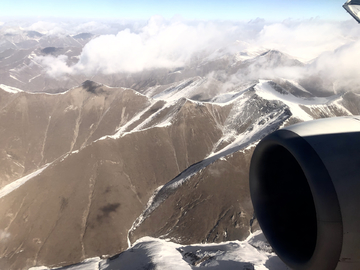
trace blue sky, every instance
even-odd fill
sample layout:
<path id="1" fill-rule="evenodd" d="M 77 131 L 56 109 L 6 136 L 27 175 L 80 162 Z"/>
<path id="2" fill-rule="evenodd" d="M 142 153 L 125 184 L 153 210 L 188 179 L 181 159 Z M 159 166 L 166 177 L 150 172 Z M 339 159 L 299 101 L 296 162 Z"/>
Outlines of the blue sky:
<path id="1" fill-rule="evenodd" d="M 160 15 L 168 19 L 173 17 L 179 15 L 186 19 L 194 19 L 207 20 L 211 19 L 230 20 L 251 20 L 259 17 L 269 20 L 283 20 L 288 18 L 299 19 L 305 19 L 313 17 L 319 17 L 322 19 L 345 20 L 350 19 L 349 15 L 343 10 L 342 6 L 345 0 L 275 0 L 271 1 L 259 0 L 250 0 L 246 1 L 238 0 L 159 0 L 152 1 L 146 0 L 102 0 L 98 1 L 92 0 L 31 0 L 0 0 L 0 22 L 2 17 L 13 16 L 20 17 L 24 16 L 47 17 L 97 18 L 122 19 L 147 19 L 154 15 Z"/>

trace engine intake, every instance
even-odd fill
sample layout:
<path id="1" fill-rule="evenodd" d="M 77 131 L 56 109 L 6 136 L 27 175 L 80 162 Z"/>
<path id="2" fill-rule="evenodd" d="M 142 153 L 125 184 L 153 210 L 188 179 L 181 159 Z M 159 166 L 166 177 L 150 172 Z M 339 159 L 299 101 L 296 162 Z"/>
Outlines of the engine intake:
<path id="1" fill-rule="evenodd" d="M 290 267 L 295 270 L 356 270 L 360 269 L 360 117 L 338 117 L 311 121 L 298 124 L 276 131 L 264 138 L 255 149 L 251 162 L 250 171 L 250 191 L 255 213 L 264 234 L 278 256 Z"/>

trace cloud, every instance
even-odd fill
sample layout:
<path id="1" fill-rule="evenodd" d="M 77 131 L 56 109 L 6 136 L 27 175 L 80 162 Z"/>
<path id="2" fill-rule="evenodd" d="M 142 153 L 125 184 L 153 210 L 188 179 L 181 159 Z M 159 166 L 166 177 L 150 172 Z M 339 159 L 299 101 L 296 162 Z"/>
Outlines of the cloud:
<path id="1" fill-rule="evenodd" d="M 97 73 L 110 74 L 122 72 L 136 72 L 148 69 L 159 68 L 172 68 L 186 65 L 197 57 L 215 58 L 227 53 L 245 53 L 249 54 L 270 49 L 278 50 L 306 63 L 305 67 L 274 67 L 251 70 L 251 78 L 271 77 L 279 77 L 299 80 L 312 76 L 319 76 L 331 81 L 341 87 L 341 80 L 357 82 L 356 65 L 360 59 L 359 41 L 360 37 L 360 29 L 354 21 L 338 22 L 321 21 L 317 19 L 303 20 L 290 20 L 274 23 L 269 23 L 261 19 L 254 20 L 247 23 L 240 22 L 184 21 L 180 17 L 169 21 L 159 16 L 154 16 L 146 23 L 123 23 L 116 26 L 94 21 L 78 25 L 76 31 L 87 31 L 110 32 L 118 29 L 117 34 L 102 35 L 92 40 L 84 47 L 77 64 L 69 67 L 66 56 L 52 57 L 54 56 L 38 57 L 37 61 L 44 65 L 49 75 L 55 77 L 67 73 L 92 75 Z M 33 29 L 45 29 L 47 26 L 40 22 L 32 25 Z"/>
<path id="2" fill-rule="evenodd" d="M 336 93 L 341 93 L 347 91 L 355 91 L 360 92 L 360 78 L 358 74 L 357 64 L 360 60 L 360 30 L 357 24 L 352 21 L 340 22 L 330 22 L 315 20 L 310 20 L 306 21 L 285 21 L 281 23 L 277 23 L 265 25 L 258 33 L 250 46 L 259 46 L 264 48 L 276 50 L 288 54 L 289 58 L 294 58 L 303 61 L 304 65 L 292 65 L 269 66 L 265 65 L 261 66 L 250 66 L 247 73 L 239 72 L 228 81 L 230 86 L 235 85 L 248 80 L 283 78 L 300 82 L 309 90 L 313 91 L 317 94 Z"/>
<path id="3" fill-rule="evenodd" d="M 270 49 L 275 49 L 289 54 L 303 61 L 307 64 L 303 66 L 286 67 L 282 66 L 271 69 L 261 69 L 253 72 L 259 77 L 268 78 L 282 78 L 300 81 L 307 89 L 315 91 L 318 94 L 327 92 L 336 93 L 341 93 L 347 91 L 360 91 L 360 78 L 358 75 L 358 64 L 360 60 L 360 30 L 357 24 L 352 21 L 342 22 L 326 22 L 315 20 L 294 23 L 293 24 L 285 22 L 281 24 L 266 25 L 260 33 L 257 41 L 259 45 L 265 46 Z"/>
<path id="4" fill-rule="evenodd" d="M 54 35 L 64 34 L 67 32 L 66 27 L 67 29 L 66 24 L 62 23 L 53 22 L 45 21 L 38 21 L 25 28 L 27 30 L 35 31 L 39 32 L 43 34 Z"/>
<path id="5" fill-rule="evenodd" d="M 35 61 L 39 64 L 43 66 L 44 66 L 46 72 L 50 77 L 57 78 L 61 77 L 67 74 L 73 73 L 73 68 L 68 66 L 67 64 L 68 58 L 66 55 L 61 55 L 57 57 L 51 56 L 39 56 L 35 58 Z"/>
<path id="6" fill-rule="evenodd" d="M 166 23 L 162 17 L 152 17 L 146 26 L 137 34 L 128 29 L 121 31 L 116 35 L 109 35 L 101 36 L 91 41 L 85 46 L 81 55 L 79 63 L 74 67 L 74 71 L 87 73 L 100 72 L 107 74 L 121 72 L 137 72 L 145 69 L 158 68 L 170 68 L 183 65 L 190 60 L 194 53 L 201 51 L 208 51 L 216 48 L 221 45 L 221 41 L 224 37 L 224 32 L 212 23 L 200 23 L 194 26 L 180 22 Z"/>
<path id="7" fill-rule="evenodd" d="M 75 26 L 75 31 L 78 33 L 82 33 L 87 32 L 95 34 L 98 33 L 106 33 L 112 27 L 104 23 L 93 21 L 89 21 L 91 22 L 82 23 L 79 25 Z"/>
<path id="8" fill-rule="evenodd" d="M 119 21 L 110 21 L 106 22 L 102 21 L 97 21 L 93 20 L 93 21 L 86 22 L 82 22 L 78 24 L 72 24 L 72 33 L 70 34 L 87 33 L 91 33 L 97 35 L 101 35 L 110 34 L 115 35 L 119 32 L 126 29 L 127 28 L 136 33 L 139 31 L 139 28 L 143 27 L 146 22 L 145 23 L 140 21 L 138 22 L 129 22 L 125 20 Z"/>
<path id="9" fill-rule="evenodd" d="M 358 39 L 360 31 L 352 32 L 357 25 L 353 24 L 346 25 L 342 22 L 329 22 L 317 20 L 308 20 L 306 21 L 300 21 L 296 22 L 292 21 L 286 21 L 265 26 L 260 32 L 256 43 L 270 49 L 275 49 L 294 56 L 298 59 L 304 61 L 308 61 L 317 57 L 322 53 L 326 51 L 332 51 L 348 42 L 354 38 Z"/>
<path id="10" fill-rule="evenodd" d="M 360 84 L 359 69 L 358 64 L 360 60 L 360 40 L 356 40 L 345 45 L 339 48 L 331 53 L 324 53 L 310 65 L 307 75 L 315 75 L 327 84 L 329 89 L 335 92 L 354 91 L 360 92 Z"/>
<path id="11" fill-rule="evenodd" d="M 69 72 L 91 74 L 98 73 L 111 74 L 121 72 L 137 72 L 145 69 L 160 68 L 171 68 L 185 65 L 195 56 L 200 54 L 205 55 L 234 42 L 239 38 L 244 39 L 250 38 L 252 29 L 248 30 L 245 25 L 235 25 L 229 22 L 198 22 L 194 21 L 190 22 L 186 22 L 181 18 L 177 17 L 169 21 L 160 16 L 154 16 L 145 24 L 139 23 L 125 24 L 125 21 L 121 24 L 109 26 L 96 22 L 83 23 L 76 27 L 77 32 L 112 31 L 123 27 L 127 24 L 128 27 L 119 31 L 115 34 L 102 35 L 92 40 L 84 47 L 79 59 L 79 63 L 71 68 Z M 48 59 L 42 57 L 40 60 L 43 64 L 48 65 L 48 74 L 54 75 L 67 70 L 59 62 L 59 58 L 48 57 Z M 28 28 L 46 31 L 43 22 L 39 22 Z M 254 29 L 265 22 L 264 21 L 251 22 Z M 59 73 L 54 70 L 56 66 L 60 67 Z M 58 61 L 52 65 L 51 60 Z"/>

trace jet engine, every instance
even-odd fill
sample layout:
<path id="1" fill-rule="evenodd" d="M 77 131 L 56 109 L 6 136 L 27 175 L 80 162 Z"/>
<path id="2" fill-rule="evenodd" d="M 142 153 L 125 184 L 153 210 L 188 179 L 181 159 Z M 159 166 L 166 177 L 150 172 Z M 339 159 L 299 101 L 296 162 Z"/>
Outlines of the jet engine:
<path id="1" fill-rule="evenodd" d="M 295 270 L 360 270 L 360 116 L 350 116 L 317 120 L 301 123 L 278 130 L 267 136 L 257 145 L 251 161 L 250 172 L 250 191 L 256 217 L 265 236 L 279 257 L 291 268 Z"/>

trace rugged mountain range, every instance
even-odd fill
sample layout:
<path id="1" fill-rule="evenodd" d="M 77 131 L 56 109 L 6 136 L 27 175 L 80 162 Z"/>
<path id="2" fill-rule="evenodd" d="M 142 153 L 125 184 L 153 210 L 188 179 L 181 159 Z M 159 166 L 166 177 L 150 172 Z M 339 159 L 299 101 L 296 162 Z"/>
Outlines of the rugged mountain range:
<path id="1" fill-rule="evenodd" d="M 253 71 L 305 67 L 303 63 L 279 51 L 262 49 L 233 52 L 224 48 L 209 54 L 195 57 L 187 64 L 178 68 L 145 70 L 141 72 L 108 74 L 98 73 L 92 75 L 91 80 L 83 74 L 66 74 L 60 77 L 49 77 L 45 67 L 38 61 L 39 57 L 61 57 L 65 55 L 70 66 L 78 62 L 83 46 L 96 36 L 87 33 L 71 36 L 51 36 L 32 31 L 20 30 L 11 34 L 1 32 L 0 61 L 0 269 L 22 269 L 42 265 L 53 267 L 74 264 L 89 258 L 102 256 L 109 257 L 124 251 L 145 236 L 170 240 L 179 244 L 208 243 L 246 239 L 250 233 L 259 229 L 253 213 L 248 187 L 248 170 L 253 149 L 259 140 L 276 129 L 299 122 L 325 117 L 360 114 L 360 96 L 351 89 L 340 94 L 326 88 L 326 84 L 317 84 L 317 79 L 295 81 L 261 75 Z"/>
<path id="2" fill-rule="evenodd" d="M 125 250 L 136 240 L 144 236 L 165 238 L 181 244 L 206 243 L 245 239 L 250 231 L 258 228 L 254 219 L 248 189 L 248 169 L 254 145 L 268 133 L 283 126 L 302 121 L 323 117 L 358 114 L 360 109 L 359 96 L 353 93 L 318 98 L 296 83 L 280 79 L 276 81 L 261 80 L 247 87 L 234 89 L 226 92 L 206 92 L 206 101 L 202 100 L 207 78 L 197 76 L 167 85 L 149 88 L 142 94 L 132 89 L 110 87 L 90 81 L 60 94 L 30 93 L 6 86 L 1 86 L 1 161 L 0 220 L 0 267 L 6 269 L 25 269 L 37 265 L 57 266 L 70 264 L 101 255 L 113 255 Z"/>

